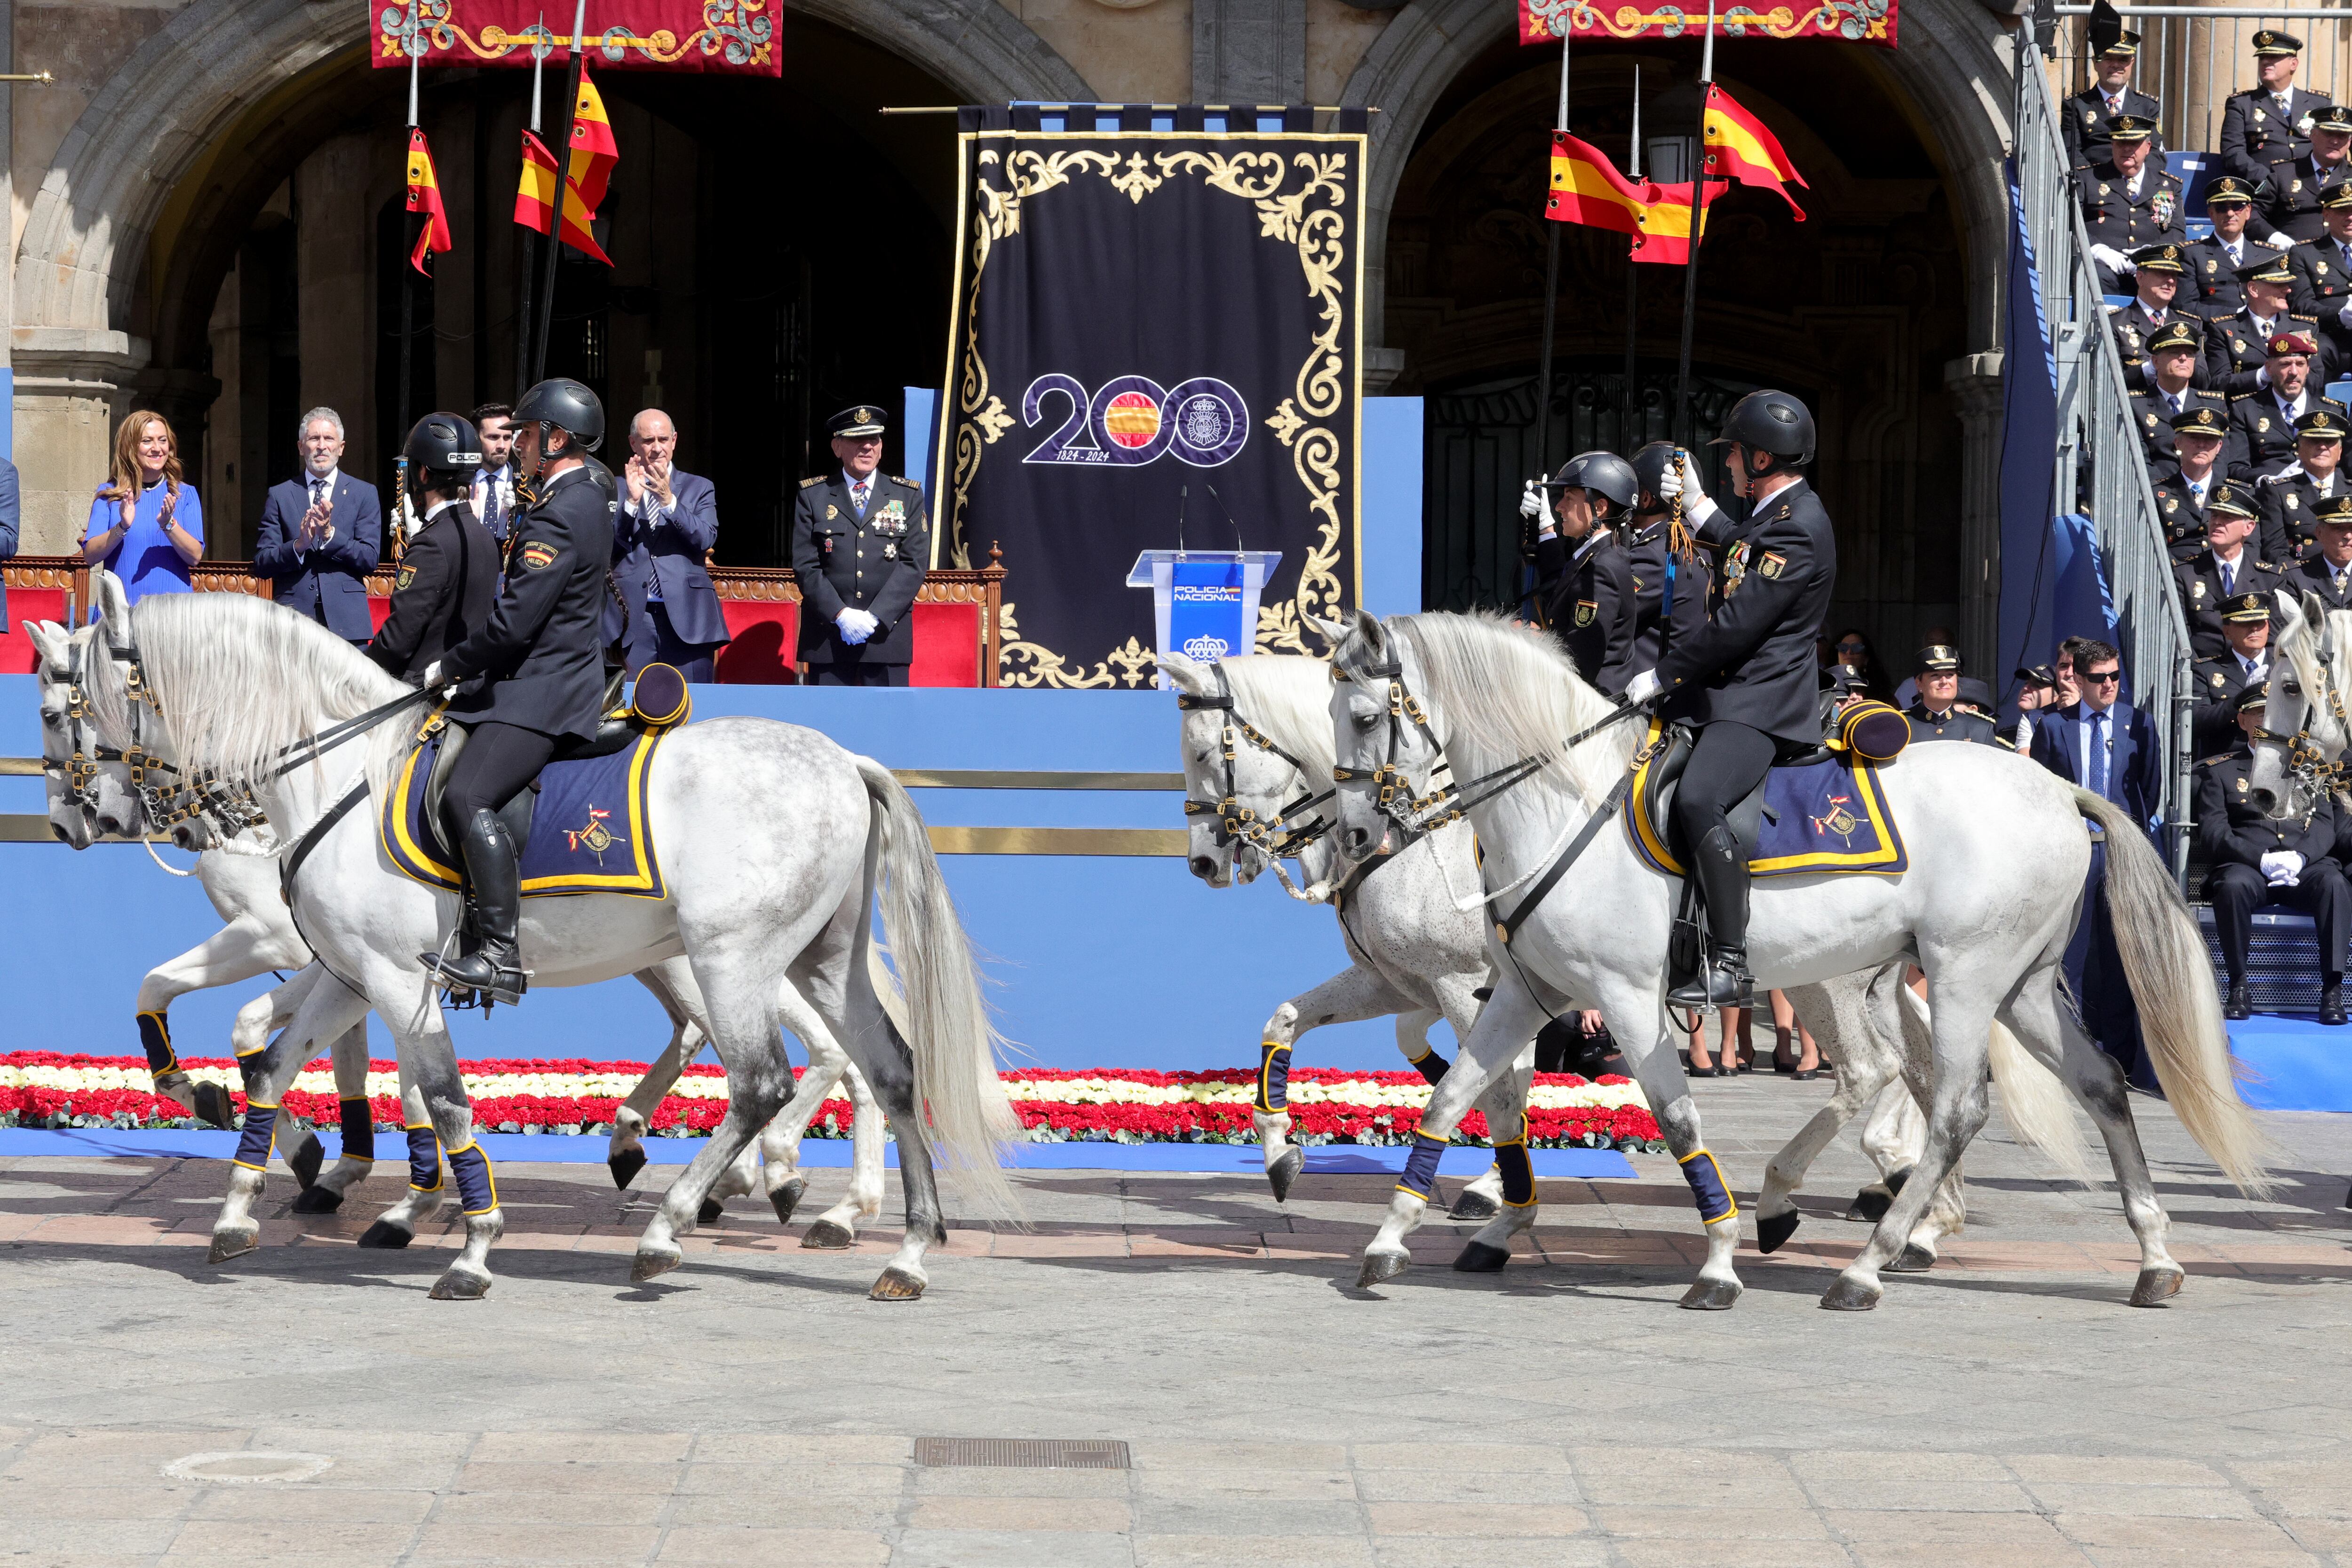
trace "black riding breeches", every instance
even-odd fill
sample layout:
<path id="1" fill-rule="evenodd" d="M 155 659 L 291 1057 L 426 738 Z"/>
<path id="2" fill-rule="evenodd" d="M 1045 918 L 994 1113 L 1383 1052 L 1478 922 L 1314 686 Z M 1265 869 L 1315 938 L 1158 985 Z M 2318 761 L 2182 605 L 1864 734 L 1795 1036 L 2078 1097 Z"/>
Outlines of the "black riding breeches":
<path id="1" fill-rule="evenodd" d="M 1717 719 L 1701 728 L 1679 783 L 1673 810 L 1683 843 L 1695 852 L 1711 828 L 1728 825 L 1728 814 L 1764 779 L 1777 754 L 1777 741 L 1768 734 L 1738 722 Z"/>
<path id="2" fill-rule="evenodd" d="M 554 753 L 556 737 L 526 727 L 493 721 L 472 726 L 467 745 L 453 765 L 444 795 L 444 821 L 458 840 L 478 810 L 498 811 L 531 783 Z"/>

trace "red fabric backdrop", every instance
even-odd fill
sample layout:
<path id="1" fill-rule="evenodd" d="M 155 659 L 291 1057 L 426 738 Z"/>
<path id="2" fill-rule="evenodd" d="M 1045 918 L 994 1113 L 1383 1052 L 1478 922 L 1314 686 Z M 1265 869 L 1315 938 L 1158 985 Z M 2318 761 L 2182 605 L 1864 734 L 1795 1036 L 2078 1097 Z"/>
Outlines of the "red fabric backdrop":
<path id="1" fill-rule="evenodd" d="M 588 57 L 597 68 L 642 68 L 781 76 L 774 22 L 780 0 L 595 0 L 586 37 Z M 533 41 L 542 25 L 552 46 L 549 64 L 569 66 L 571 5 L 553 0 L 418 0 L 415 30 L 424 39 L 423 63 L 427 66 L 531 66 Z M 410 61 L 410 16 L 406 7 L 385 0 L 366 0 L 373 37 L 373 63 L 379 68 L 405 68 Z"/>

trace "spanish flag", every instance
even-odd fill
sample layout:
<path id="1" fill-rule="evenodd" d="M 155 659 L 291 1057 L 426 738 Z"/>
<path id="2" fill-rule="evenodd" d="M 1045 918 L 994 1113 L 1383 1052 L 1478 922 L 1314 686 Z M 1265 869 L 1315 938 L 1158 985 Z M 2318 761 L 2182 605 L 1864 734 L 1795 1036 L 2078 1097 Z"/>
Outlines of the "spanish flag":
<path id="1" fill-rule="evenodd" d="M 544 235 L 551 232 L 557 175 L 555 159 L 536 136 L 527 130 L 522 131 L 522 166 L 513 221 Z M 608 266 L 612 265 L 587 226 L 593 214 L 585 209 L 576 186 L 567 182 L 562 206 L 562 242 Z"/>
<path id="2" fill-rule="evenodd" d="M 426 138 L 421 128 L 412 127 L 406 166 L 406 211 L 426 214 L 426 220 L 411 256 L 412 266 L 430 277 L 427 256 L 452 250 L 454 245 Z"/>
<path id="3" fill-rule="evenodd" d="M 1719 86 L 1710 83 L 1705 117 L 1706 172 L 1711 177 L 1772 188 L 1787 201 L 1799 222 L 1806 217 L 1786 188 L 1787 183 L 1806 184 L 1774 135 L 1750 113 L 1739 106 Z"/>
<path id="4" fill-rule="evenodd" d="M 1564 131 L 1555 131 L 1550 162 L 1550 187 L 1545 215 L 1551 220 L 1599 226 L 1633 235 L 1632 258 L 1637 262 L 1683 263 L 1688 260 L 1691 237 L 1691 197 L 1689 185 L 1662 186 L 1649 181 L 1632 182 L 1619 172 L 1603 153 Z M 1709 204 L 1727 188 L 1724 182 L 1710 181 L 1706 183 L 1703 200 Z M 1703 238 L 1704 205 L 1700 214 Z"/>
<path id="5" fill-rule="evenodd" d="M 583 64 L 569 161 L 569 177 L 585 211 L 585 221 L 593 219 L 605 193 L 611 170 L 617 161 L 617 144 L 601 98 Z"/>

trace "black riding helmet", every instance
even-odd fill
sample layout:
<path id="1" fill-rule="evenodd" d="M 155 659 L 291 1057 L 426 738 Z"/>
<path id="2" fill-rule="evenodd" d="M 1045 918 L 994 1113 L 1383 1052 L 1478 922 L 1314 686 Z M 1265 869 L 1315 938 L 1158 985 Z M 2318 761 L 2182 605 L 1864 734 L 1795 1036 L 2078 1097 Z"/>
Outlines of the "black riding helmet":
<path id="1" fill-rule="evenodd" d="M 1813 459 L 1816 441 L 1814 421 L 1806 407 L 1790 394 L 1772 390 L 1760 390 L 1743 396 L 1731 410 L 1714 445 L 1736 443 L 1750 451 L 1769 454 L 1789 466 L 1801 466 Z"/>
<path id="2" fill-rule="evenodd" d="M 1564 464 L 1554 479 L 1546 482 L 1542 487 L 1550 493 L 1576 487 L 1604 497 L 1621 508 L 1631 509 L 1638 497 L 1635 469 L 1616 455 L 1603 450 L 1580 454 Z"/>
<path id="3" fill-rule="evenodd" d="M 526 392 L 514 409 L 511 422 L 518 426 L 533 423 L 562 429 L 572 435 L 578 449 L 593 452 L 601 444 L 605 429 L 605 414 L 599 397 L 584 384 L 568 378 L 554 378 L 539 382 Z"/>
<path id="4" fill-rule="evenodd" d="M 446 488 L 469 482 L 483 460 L 478 433 L 469 421 L 453 413 L 435 412 L 419 420 L 410 432 L 403 451 L 413 487 Z"/>
<path id="5" fill-rule="evenodd" d="M 1643 445 L 1633 454 L 1630 465 L 1640 493 L 1652 497 L 1654 509 L 1665 510 L 1668 504 L 1660 498 L 1664 476 L 1672 465 L 1676 449 L 1671 442 L 1654 441 Z"/>

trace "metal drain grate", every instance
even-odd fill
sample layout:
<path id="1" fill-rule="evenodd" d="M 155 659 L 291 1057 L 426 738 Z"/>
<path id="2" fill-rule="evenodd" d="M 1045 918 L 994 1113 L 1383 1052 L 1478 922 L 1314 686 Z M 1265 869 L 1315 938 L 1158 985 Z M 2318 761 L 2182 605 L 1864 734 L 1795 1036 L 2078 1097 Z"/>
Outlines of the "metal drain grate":
<path id="1" fill-rule="evenodd" d="M 1129 1446 L 1120 1440 L 1096 1440 L 944 1437 L 918 1437 L 914 1459 L 919 1466 L 1119 1469 L 1131 1468 Z"/>

